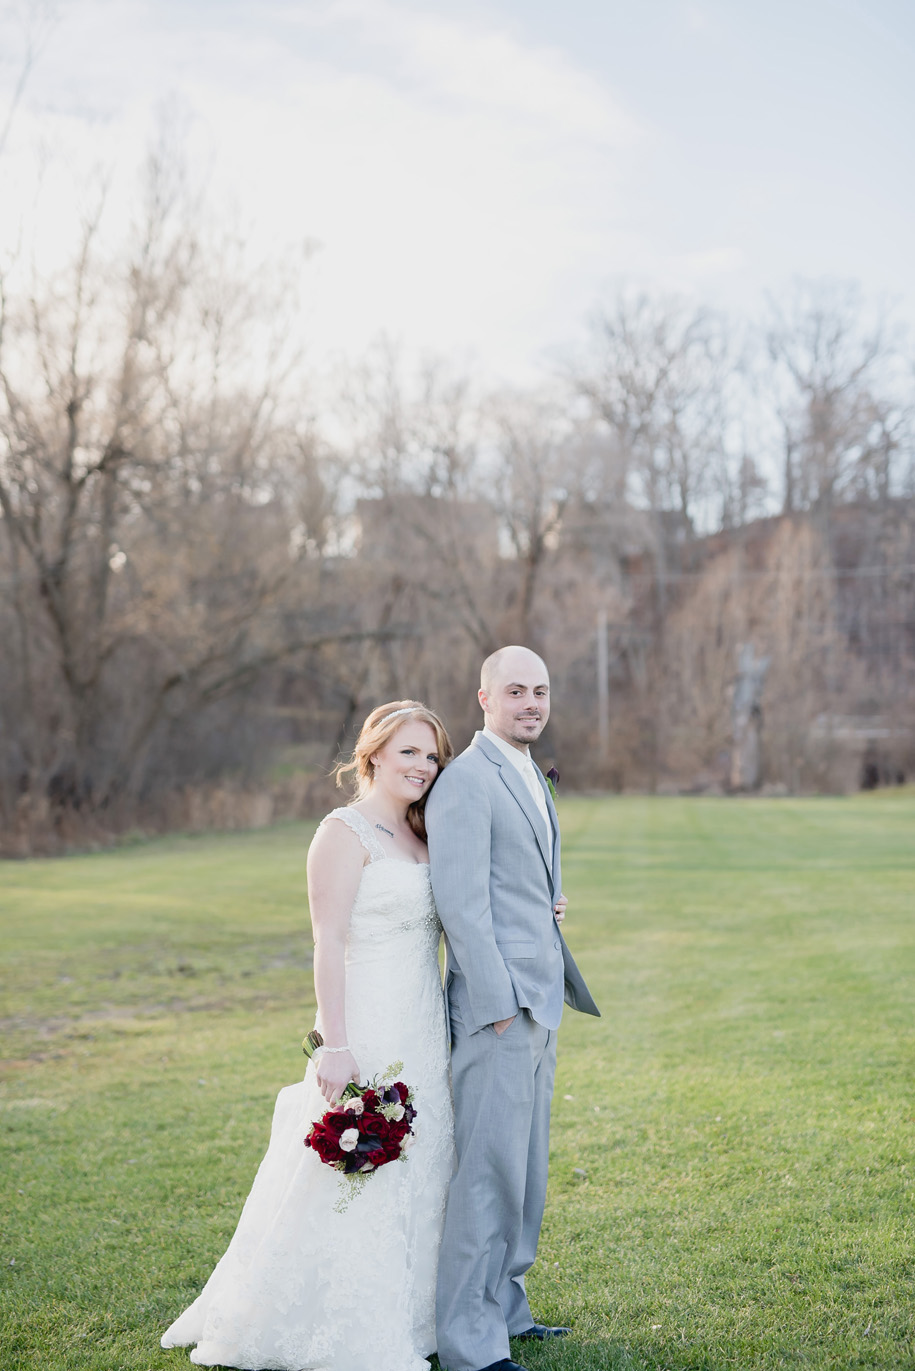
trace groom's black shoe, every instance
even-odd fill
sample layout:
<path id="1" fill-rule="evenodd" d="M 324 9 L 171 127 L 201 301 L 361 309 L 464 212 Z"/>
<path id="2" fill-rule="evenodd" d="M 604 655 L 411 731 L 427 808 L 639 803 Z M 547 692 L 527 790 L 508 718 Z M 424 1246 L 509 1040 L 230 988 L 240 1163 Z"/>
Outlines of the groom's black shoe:
<path id="1" fill-rule="evenodd" d="M 491 1364 L 484 1368 L 480 1371 L 528 1371 L 519 1364 L 507 1358 Z"/>
<path id="2" fill-rule="evenodd" d="M 563 1326 L 546 1326 L 535 1324 L 530 1328 L 512 1336 L 521 1340 L 537 1340 L 542 1341 L 547 1339 L 564 1337 L 570 1333 L 571 1329 Z"/>

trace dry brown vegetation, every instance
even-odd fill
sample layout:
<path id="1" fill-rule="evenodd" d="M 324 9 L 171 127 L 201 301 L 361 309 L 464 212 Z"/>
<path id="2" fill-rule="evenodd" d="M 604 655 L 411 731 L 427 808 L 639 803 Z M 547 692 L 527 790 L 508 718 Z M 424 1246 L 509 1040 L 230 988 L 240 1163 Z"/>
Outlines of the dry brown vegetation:
<path id="1" fill-rule="evenodd" d="M 8 853 L 59 849 L 133 828 L 255 825 L 323 803 L 324 775 L 363 712 L 381 699 L 417 695 L 442 710 L 461 745 L 478 721 L 473 688 L 481 657 L 504 641 L 528 641 L 549 659 L 560 704 L 542 750 L 574 787 L 713 789 L 727 785 L 736 654 L 745 642 L 770 659 L 762 710 L 762 781 L 792 790 L 848 788 L 910 775 L 915 761 L 915 525 L 911 362 L 902 340 L 874 322 L 852 290 L 804 286 L 738 343 L 725 320 L 675 301 L 624 295 L 594 318 L 588 341 L 537 389 L 494 392 L 439 360 L 410 371 L 387 343 L 347 371 L 322 409 L 309 395 L 307 366 L 293 353 L 295 281 L 246 268 L 242 244 L 211 241 L 195 228 L 167 157 L 151 158 L 136 232 L 120 254 L 103 244 L 100 210 L 87 218 L 70 268 L 46 276 L 13 260 L 0 281 L 0 845 Z"/>

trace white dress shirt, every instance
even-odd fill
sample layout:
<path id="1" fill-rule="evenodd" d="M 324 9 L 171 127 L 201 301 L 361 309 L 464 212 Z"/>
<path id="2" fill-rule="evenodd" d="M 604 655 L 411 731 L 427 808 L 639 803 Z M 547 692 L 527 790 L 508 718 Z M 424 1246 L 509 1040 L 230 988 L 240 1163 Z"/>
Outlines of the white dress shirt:
<path id="1" fill-rule="evenodd" d="M 553 833 L 546 798 L 533 761 L 527 748 L 522 750 L 505 741 L 491 730 L 488 726 L 484 726 L 483 735 L 502 752 L 521 774 L 538 808 L 545 826 L 550 860 L 552 865 Z"/>

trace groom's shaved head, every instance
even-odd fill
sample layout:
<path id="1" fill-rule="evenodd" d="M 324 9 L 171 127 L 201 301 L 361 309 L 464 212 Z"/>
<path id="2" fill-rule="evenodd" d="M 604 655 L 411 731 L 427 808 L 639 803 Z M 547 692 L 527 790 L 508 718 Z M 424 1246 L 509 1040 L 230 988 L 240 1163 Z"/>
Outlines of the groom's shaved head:
<path id="1" fill-rule="evenodd" d="M 485 660 L 481 670 L 481 685 L 478 697 L 484 713 L 486 727 L 499 738 L 526 753 L 530 743 L 537 740 L 548 720 L 550 711 L 549 675 L 545 664 L 538 654 L 521 645 L 510 645 L 500 649 Z"/>
<path id="2" fill-rule="evenodd" d="M 526 647 L 518 645 L 506 645 L 493 653 L 482 663 L 480 687 L 483 694 L 491 695 L 501 682 L 505 680 L 515 672 L 529 673 L 532 669 L 539 672 L 542 680 L 548 683 L 549 674 L 545 664 L 540 656 Z"/>

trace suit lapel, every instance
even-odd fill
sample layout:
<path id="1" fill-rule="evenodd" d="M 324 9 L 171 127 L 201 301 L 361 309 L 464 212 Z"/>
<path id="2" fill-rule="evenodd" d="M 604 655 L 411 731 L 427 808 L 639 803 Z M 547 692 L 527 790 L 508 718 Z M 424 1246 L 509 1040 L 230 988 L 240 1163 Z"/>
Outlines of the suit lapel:
<path id="1" fill-rule="evenodd" d="M 557 813 L 550 789 L 540 770 L 536 768 L 539 777 L 546 793 L 547 806 L 552 832 L 552 870 L 551 874 L 555 899 L 561 892 L 561 883 L 559 875 L 560 867 L 560 832 Z"/>
<path id="2" fill-rule="evenodd" d="M 530 823 L 544 862 L 554 884 L 554 874 L 551 868 L 549 843 L 542 816 L 536 802 L 519 770 L 488 741 L 480 732 L 474 739 L 475 745 L 479 746 L 487 757 L 500 768 L 500 774 L 503 781 L 523 810 Z M 548 797 L 547 809 L 553 826 L 554 852 L 556 851 L 556 827 Z"/>

